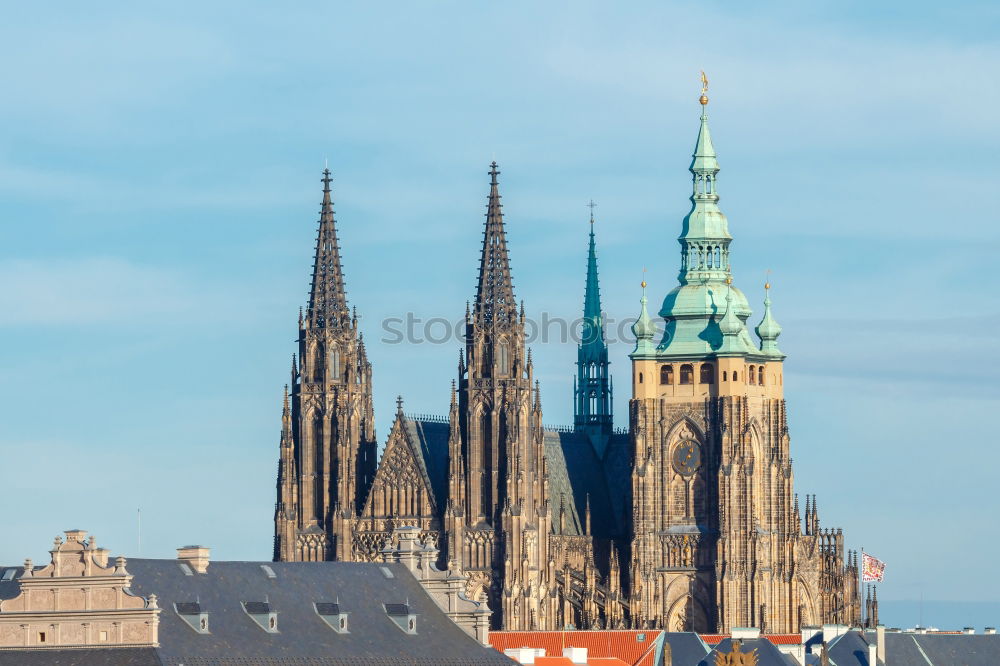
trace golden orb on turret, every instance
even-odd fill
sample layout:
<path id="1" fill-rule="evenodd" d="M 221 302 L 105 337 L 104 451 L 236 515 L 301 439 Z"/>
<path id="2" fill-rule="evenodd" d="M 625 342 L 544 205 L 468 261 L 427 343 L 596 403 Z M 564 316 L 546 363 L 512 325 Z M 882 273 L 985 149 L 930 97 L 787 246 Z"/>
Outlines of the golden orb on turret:
<path id="1" fill-rule="evenodd" d="M 643 280 L 641 283 L 641 286 L 644 290 L 647 286 L 647 285 L 646 281 Z"/>
<path id="2" fill-rule="evenodd" d="M 699 99 L 700 104 L 704 106 L 708 104 L 709 98 L 705 95 L 701 95 Z"/>

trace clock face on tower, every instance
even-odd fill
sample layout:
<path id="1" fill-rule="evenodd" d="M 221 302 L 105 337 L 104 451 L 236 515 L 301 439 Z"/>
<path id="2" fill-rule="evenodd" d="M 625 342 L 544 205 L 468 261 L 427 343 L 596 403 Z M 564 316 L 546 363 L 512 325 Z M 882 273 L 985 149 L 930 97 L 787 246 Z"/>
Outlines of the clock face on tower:
<path id="1" fill-rule="evenodd" d="M 687 476 L 693 475 L 700 466 L 701 458 L 701 452 L 699 444 L 693 440 L 683 440 L 675 447 L 672 459 L 672 463 L 676 472 L 682 475 Z"/>

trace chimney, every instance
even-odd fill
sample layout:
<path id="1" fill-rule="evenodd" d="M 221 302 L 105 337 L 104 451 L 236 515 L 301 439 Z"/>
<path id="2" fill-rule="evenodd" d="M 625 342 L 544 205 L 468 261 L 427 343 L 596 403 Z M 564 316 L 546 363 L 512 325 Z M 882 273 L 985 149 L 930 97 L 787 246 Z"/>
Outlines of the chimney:
<path id="1" fill-rule="evenodd" d="M 885 629 L 885 625 L 879 625 L 876 627 L 877 657 L 884 663 L 888 663 L 886 657 Z"/>
<path id="2" fill-rule="evenodd" d="M 731 634 L 733 640 L 755 640 L 760 638 L 761 630 L 756 627 L 733 627 Z"/>
<path id="3" fill-rule="evenodd" d="M 196 572 L 200 574 L 206 574 L 210 559 L 210 549 L 206 547 L 195 545 L 189 545 L 177 549 L 177 554 L 178 560 L 187 564 Z"/>
<path id="4" fill-rule="evenodd" d="M 586 665 L 588 662 L 587 653 L 588 651 L 586 647 L 563 647 L 563 656 L 569 659 L 574 664 Z"/>
<path id="5" fill-rule="evenodd" d="M 545 650 L 527 647 L 520 648 L 516 648 L 504 650 L 504 654 L 514 660 L 523 665 L 531 665 L 535 663 L 536 657 L 545 657 Z"/>

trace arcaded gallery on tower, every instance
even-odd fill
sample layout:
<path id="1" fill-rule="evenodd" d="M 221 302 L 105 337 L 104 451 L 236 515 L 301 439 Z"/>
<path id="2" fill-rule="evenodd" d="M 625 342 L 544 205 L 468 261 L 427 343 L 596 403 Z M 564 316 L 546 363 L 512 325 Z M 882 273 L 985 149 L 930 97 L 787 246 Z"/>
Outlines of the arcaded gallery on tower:
<path id="1" fill-rule="evenodd" d="M 769 285 L 765 285 L 762 316 L 751 334 L 749 301 L 732 279 L 729 224 L 719 207 L 718 163 L 709 128 L 705 94 L 693 157 L 691 209 L 681 222 L 678 285 L 664 295 L 655 320 L 650 314 L 645 281 L 634 334 L 627 429 L 613 429 L 612 386 L 602 313 L 594 224 L 589 235 L 583 319 L 573 399 L 575 414 L 573 429 L 548 429 L 543 425 L 542 393 L 525 340 L 525 307 L 515 299 L 496 162 L 491 165 L 487 209 L 474 301 L 465 316 L 466 340 L 459 356 L 446 417 L 414 418 L 398 408 L 380 458 L 374 426 L 373 373 L 356 316 L 348 306 L 328 170 L 323 176 L 323 198 L 309 301 L 298 322 L 298 347 L 282 412 L 274 544 L 275 561 L 380 561 L 395 527 L 418 527 L 421 541 L 440 552 L 437 566 L 465 579 L 465 596 L 489 604 L 493 628 L 511 630 L 629 627 L 727 633 L 734 627 L 757 627 L 772 633 L 798 632 L 803 625 L 858 622 L 857 554 L 845 552 L 842 531 L 821 528 L 816 499 L 807 497 L 803 511 L 794 492 L 778 324 L 772 311 Z"/>

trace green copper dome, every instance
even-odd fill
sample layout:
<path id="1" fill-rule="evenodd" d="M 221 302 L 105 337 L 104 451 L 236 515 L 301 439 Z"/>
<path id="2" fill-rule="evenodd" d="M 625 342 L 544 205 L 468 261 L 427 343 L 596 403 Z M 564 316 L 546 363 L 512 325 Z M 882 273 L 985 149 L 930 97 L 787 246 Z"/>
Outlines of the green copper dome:
<path id="1" fill-rule="evenodd" d="M 663 336 L 656 348 L 650 351 L 638 334 L 652 332 L 653 326 L 641 317 L 635 327 L 638 340 L 633 357 L 680 358 L 703 357 L 717 355 L 761 356 L 762 352 L 751 338 L 746 323 L 752 312 L 747 299 L 741 290 L 732 285 L 730 258 L 731 237 L 726 217 L 719 208 L 717 178 L 720 168 L 709 128 L 707 112 L 703 106 L 697 139 L 689 169 L 692 175 L 693 186 L 690 212 L 684 217 L 678 241 L 681 247 L 681 264 L 677 286 L 666 295 L 658 313 L 664 320 Z"/>

